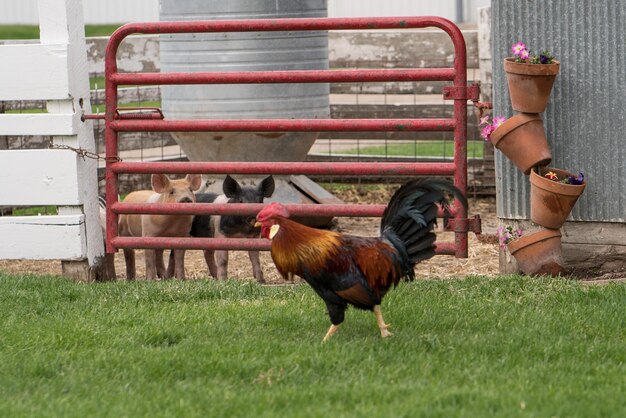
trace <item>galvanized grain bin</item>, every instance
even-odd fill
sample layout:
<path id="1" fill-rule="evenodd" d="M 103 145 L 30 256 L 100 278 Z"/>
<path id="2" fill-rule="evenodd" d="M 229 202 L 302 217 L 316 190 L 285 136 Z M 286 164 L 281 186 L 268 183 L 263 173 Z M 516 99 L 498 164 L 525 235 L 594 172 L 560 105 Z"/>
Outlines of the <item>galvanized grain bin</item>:
<path id="1" fill-rule="evenodd" d="M 277 32 L 204 33 L 180 35 L 162 35 L 160 42 L 161 69 L 165 72 L 302 70 L 328 70 L 328 37 L 326 31 Z M 162 106 L 166 119 L 330 119 L 328 82 L 311 84 L 177 85 L 162 86 Z M 174 137 L 190 161 L 303 161 L 318 136 L 316 132 L 207 132 L 201 133 L 174 133 Z M 327 17 L 327 0 L 294 1 L 290 0 L 160 0 L 160 17 L 161 21 L 196 20 L 223 20 Z M 304 176 L 275 176 L 276 188 L 273 196 L 265 201 L 280 201 L 286 203 L 339 203 L 337 199 Z M 223 176 L 205 176 L 206 190 L 220 193 Z M 332 218 L 311 218 L 299 220 L 313 226 L 327 225 Z M 245 182 L 255 181 L 259 178 L 236 178 Z"/>
<path id="2" fill-rule="evenodd" d="M 267 32 L 211 33 L 161 36 L 161 71 L 174 72 L 223 71 L 319 70 L 328 68 L 328 40 L 326 31 L 302 32 Z M 254 84 L 232 85 L 176 85 L 162 86 L 162 108 L 167 119 L 264 119 L 281 118 L 304 119 L 329 118 L 329 84 Z M 213 133 L 176 133 L 175 138 L 191 161 L 303 161 L 317 137 L 317 133 L 245 133 L 217 132 Z M 283 0 L 161 0 L 160 19 L 164 21 L 193 20 L 325 17 L 327 13 L 326 0 L 287 1 Z"/>

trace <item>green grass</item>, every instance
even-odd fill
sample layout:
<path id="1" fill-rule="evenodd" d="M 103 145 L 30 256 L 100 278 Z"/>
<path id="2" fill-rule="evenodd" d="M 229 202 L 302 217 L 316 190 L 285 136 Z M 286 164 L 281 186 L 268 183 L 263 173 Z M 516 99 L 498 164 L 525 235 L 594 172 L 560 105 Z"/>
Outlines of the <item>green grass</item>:
<path id="1" fill-rule="evenodd" d="M 38 25 L 0 25 L 0 39 L 5 40 L 16 40 L 35 39 L 39 39 L 40 34 Z M 98 36 L 108 36 L 122 24 L 114 24 L 112 25 L 85 25 L 85 36 L 89 37 Z"/>
<path id="2" fill-rule="evenodd" d="M 90 89 L 94 90 L 97 86 L 98 89 L 104 89 L 105 83 L 105 77 L 103 76 L 92 76 L 94 77 L 90 77 Z M 124 85 L 124 87 L 135 87 L 135 85 Z"/>
<path id="3" fill-rule="evenodd" d="M 161 101 L 144 101 L 142 102 L 136 102 L 120 104 L 119 106 L 120 108 L 129 107 L 161 107 Z M 105 109 L 104 103 L 99 105 L 92 105 L 92 113 L 104 113 Z"/>
<path id="4" fill-rule="evenodd" d="M 19 114 L 26 113 L 30 114 L 37 113 L 48 113 L 47 109 L 45 108 L 32 108 L 28 109 L 10 109 L 5 111 L 4 113 L 9 114 Z"/>
<path id="5" fill-rule="evenodd" d="M 328 191 L 332 193 L 337 192 L 341 192 L 350 190 L 365 191 L 378 191 L 385 188 L 386 186 L 382 184 L 358 184 L 358 185 L 346 183 L 330 183 L 322 182 L 318 184 Z"/>
<path id="6" fill-rule="evenodd" d="M 105 77 L 103 76 L 92 76 L 94 77 L 90 77 L 90 89 L 92 90 L 99 89 L 103 90 L 105 87 Z"/>
<path id="7" fill-rule="evenodd" d="M 127 107 L 161 107 L 161 101 L 144 101 L 142 102 L 137 102 L 125 103 L 118 105 L 122 108 Z M 47 113 L 47 109 L 36 108 L 38 109 L 15 109 L 7 110 L 6 113 L 18 114 L 23 113 Z M 103 103 L 98 105 L 92 105 L 92 113 L 104 113 L 105 109 L 105 105 Z"/>
<path id="8" fill-rule="evenodd" d="M 49 215 L 55 215 L 58 213 L 57 206 L 34 206 L 36 207 L 31 207 L 17 208 L 13 209 L 12 216 L 26 216 Z"/>
<path id="9" fill-rule="evenodd" d="M 451 157 L 453 155 L 454 143 L 451 141 L 418 141 L 414 143 L 392 144 L 380 146 L 361 147 L 357 149 L 348 150 L 340 152 L 348 154 L 373 155 L 415 156 Z M 484 143 L 483 141 L 468 141 L 467 145 L 469 157 L 482 158 Z"/>
<path id="10" fill-rule="evenodd" d="M 383 309 L 395 335 L 387 340 L 380 339 L 372 313 L 349 310 L 343 327 L 327 345 L 319 344 L 329 324 L 321 301 L 308 286 L 263 287 L 247 282 L 186 281 L 80 284 L 54 277 L 0 276 L 0 416 L 136 416 L 375 417 L 488 417 L 581 417 L 624 416 L 626 412 L 626 287 L 622 283 L 593 288 L 564 280 L 507 277 L 491 280 L 474 278 L 455 281 L 424 281 L 401 285 L 384 300 Z"/>

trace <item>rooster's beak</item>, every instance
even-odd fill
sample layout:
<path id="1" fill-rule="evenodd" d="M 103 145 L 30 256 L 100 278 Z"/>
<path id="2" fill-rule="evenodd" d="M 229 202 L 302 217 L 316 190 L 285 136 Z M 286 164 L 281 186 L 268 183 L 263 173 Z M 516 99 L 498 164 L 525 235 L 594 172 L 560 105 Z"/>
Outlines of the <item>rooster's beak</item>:
<path id="1" fill-rule="evenodd" d="M 257 221 L 254 225 L 255 229 L 256 228 L 262 227 L 262 224 L 261 223 Z"/>

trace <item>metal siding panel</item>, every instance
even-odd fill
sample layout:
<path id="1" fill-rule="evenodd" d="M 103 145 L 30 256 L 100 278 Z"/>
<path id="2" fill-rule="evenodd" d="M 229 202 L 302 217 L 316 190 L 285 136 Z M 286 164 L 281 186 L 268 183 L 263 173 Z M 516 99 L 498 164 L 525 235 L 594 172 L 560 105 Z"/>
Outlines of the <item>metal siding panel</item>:
<path id="1" fill-rule="evenodd" d="M 494 114 L 510 117 L 514 114 L 511 108 L 502 60 L 510 54 L 510 45 L 521 40 L 534 50 L 549 49 L 561 62 L 561 68 L 556 80 L 548 108 L 543 116 L 547 135 L 553 156 L 552 166 L 572 171 L 583 170 L 588 178 L 587 188 L 572 211 L 572 219 L 583 221 L 624 221 L 626 217 L 626 121 L 626 78 L 624 74 L 626 63 L 625 38 L 626 2 L 618 0 L 583 1 L 557 0 L 546 2 L 520 2 L 516 0 L 497 0 L 492 7 L 492 29 L 494 68 L 493 86 L 494 90 Z M 529 219 L 529 180 L 496 150 L 497 213 L 500 218 Z"/>

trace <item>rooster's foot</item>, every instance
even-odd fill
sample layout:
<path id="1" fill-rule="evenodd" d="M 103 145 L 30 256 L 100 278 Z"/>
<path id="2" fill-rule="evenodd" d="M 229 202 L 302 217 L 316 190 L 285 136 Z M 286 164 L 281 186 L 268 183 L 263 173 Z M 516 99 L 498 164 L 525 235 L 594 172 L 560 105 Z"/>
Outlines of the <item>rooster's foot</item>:
<path id="1" fill-rule="evenodd" d="M 332 336 L 339 328 L 339 325 L 336 325 L 332 324 L 323 339 L 322 343 L 324 343 L 328 341 Z"/>
<path id="2" fill-rule="evenodd" d="M 382 338 L 388 337 L 393 335 L 388 329 L 390 325 L 385 323 L 383 319 L 382 314 L 380 307 L 380 305 L 376 305 L 373 309 L 381 334 Z"/>

